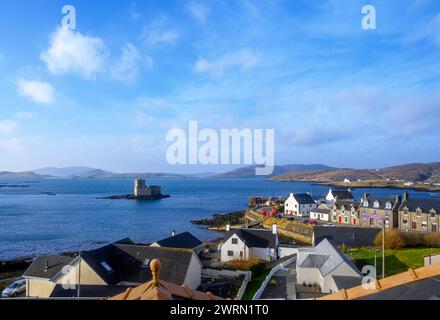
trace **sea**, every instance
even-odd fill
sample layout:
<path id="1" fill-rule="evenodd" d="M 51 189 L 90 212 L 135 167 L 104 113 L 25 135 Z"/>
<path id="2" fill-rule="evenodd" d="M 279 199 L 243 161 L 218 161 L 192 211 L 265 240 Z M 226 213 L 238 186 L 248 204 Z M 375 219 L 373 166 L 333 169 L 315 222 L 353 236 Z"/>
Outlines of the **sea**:
<path id="1" fill-rule="evenodd" d="M 47 179 L 35 181 L 0 181 L 0 184 L 16 185 L 16 187 L 0 187 L 0 261 L 26 257 L 32 257 L 42 254 L 53 254 L 92 249 L 128 237 L 137 243 L 149 243 L 170 236 L 173 230 L 180 232 L 188 231 L 204 241 L 214 240 L 222 236 L 220 232 L 209 231 L 204 227 L 191 224 L 191 220 L 209 218 L 214 214 L 222 214 L 246 209 L 249 196 L 279 197 L 287 196 L 292 192 L 309 192 L 314 196 L 324 195 L 330 190 L 327 186 L 296 182 L 275 182 L 260 178 L 250 179 L 226 179 L 197 178 L 192 179 L 149 179 L 148 183 L 162 186 L 162 193 L 170 195 L 170 198 L 154 201 L 116 200 L 103 200 L 99 197 L 133 193 L 133 179 Z M 388 189 L 356 189 L 352 192 L 359 200 L 364 192 L 384 196 L 402 194 L 404 190 Z M 438 194 L 409 191 L 411 196 L 423 198 L 437 198 Z"/>

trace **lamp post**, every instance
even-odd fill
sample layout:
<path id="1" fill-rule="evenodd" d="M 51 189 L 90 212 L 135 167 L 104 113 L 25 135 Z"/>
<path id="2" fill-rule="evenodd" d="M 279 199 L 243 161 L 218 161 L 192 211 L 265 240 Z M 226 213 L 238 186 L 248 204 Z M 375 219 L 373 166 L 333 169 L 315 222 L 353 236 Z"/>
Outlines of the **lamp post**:
<path id="1" fill-rule="evenodd" d="M 385 221 L 383 221 L 382 234 L 382 279 L 386 278 L 385 277 Z"/>

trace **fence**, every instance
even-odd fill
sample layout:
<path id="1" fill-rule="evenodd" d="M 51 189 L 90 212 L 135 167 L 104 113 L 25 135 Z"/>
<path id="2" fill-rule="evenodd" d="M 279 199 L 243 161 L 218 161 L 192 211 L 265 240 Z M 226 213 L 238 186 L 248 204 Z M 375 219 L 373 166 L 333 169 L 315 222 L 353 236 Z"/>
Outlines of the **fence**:
<path id="1" fill-rule="evenodd" d="M 252 273 L 251 271 L 233 270 L 229 270 L 221 269 L 223 270 L 215 269 L 203 269 L 202 271 L 202 275 L 208 277 L 219 278 L 223 277 L 230 278 L 238 278 L 244 275 L 244 279 L 241 286 L 238 291 L 237 296 L 236 294 L 235 300 L 241 300 L 247 288 L 249 282 L 251 281 L 252 277 Z"/>
<path id="2" fill-rule="evenodd" d="M 273 275 L 280 270 L 286 268 L 284 267 L 290 264 L 296 260 L 296 256 L 295 256 L 274 267 L 269 273 L 259 290 L 256 293 L 253 298 L 253 300 L 257 300 L 260 299 L 261 296 L 269 282 Z"/>

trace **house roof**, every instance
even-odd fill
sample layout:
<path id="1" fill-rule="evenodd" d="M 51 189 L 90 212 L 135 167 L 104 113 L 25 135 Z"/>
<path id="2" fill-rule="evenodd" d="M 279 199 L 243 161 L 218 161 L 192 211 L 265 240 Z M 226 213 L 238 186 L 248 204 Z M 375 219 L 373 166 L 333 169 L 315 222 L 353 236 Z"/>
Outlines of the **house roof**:
<path id="1" fill-rule="evenodd" d="M 296 193 L 298 194 L 293 194 L 293 196 L 298 203 L 298 204 L 302 205 L 307 204 L 315 204 L 315 202 L 310 194 L 306 193 Z"/>
<path id="2" fill-rule="evenodd" d="M 82 257 L 97 274 L 108 284 L 114 285 L 122 282 L 127 283 L 142 283 L 148 281 L 152 277 L 149 266 L 149 262 L 154 259 L 160 259 L 164 266 L 164 271 L 162 275 L 164 280 L 180 285 L 184 283 L 185 278 L 194 250 L 171 248 L 155 247 L 140 245 L 112 244 L 101 248 L 84 253 Z"/>
<path id="3" fill-rule="evenodd" d="M 309 254 L 302 262 L 299 266 L 303 268 L 320 268 L 330 256 L 326 255 L 310 254 Z"/>
<path id="4" fill-rule="evenodd" d="M 118 286 L 106 285 L 81 285 L 80 292 L 80 298 L 108 298 L 114 296 L 125 291 L 130 287 L 117 285 Z M 72 298 L 78 296 L 78 291 L 77 287 L 70 288 L 66 288 L 62 284 L 57 284 L 54 288 L 49 298 Z"/>
<path id="5" fill-rule="evenodd" d="M 382 229 L 376 228 L 348 227 L 343 226 L 339 227 L 338 226 L 330 227 L 319 226 L 315 226 L 313 229 L 314 243 L 316 244 L 320 243 L 323 239 L 327 239 L 335 246 L 344 246 L 349 248 L 356 247 L 365 247 L 374 246 L 374 241 L 377 235 Z"/>
<path id="6" fill-rule="evenodd" d="M 24 273 L 23 276 L 26 277 L 47 279 L 50 280 L 62 271 L 64 267 L 70 264 L 76 258 L 61 255 L 57 256 L 53 256 L 43 255 L 36 258 Z M 48 266 L 48 268 L 45 267 Z"/>
<path id="7" fill-rule="evenodd" d="M 332 190 L 331 192 L 334 198 L 336 198 L 340 200 L 354 200 L 353 194 L 348 190 Z"/>
<path id="8" fill-rule="evenodd" d="M 362 278 L 360 277 L 346 276 L 342 276 L 334 275 L 332 277 L 338 290 L 345 289 L 347 289 L 358 286 L 362 283 Z"/>
<path id="9" fill-rule="evenodd" d="M 376 280 L 375 287 L 366 289 L 361 285 L 319 298 L 319 300 L 436 300 L 440 299 L 440 264 L 435 264 L 415 269 L 410 269 L 407 271 L 384 279 Z"/>
<path id="10" fill-rule="evenodd" d="M 367 195 L 367 197 L 362 200 L 367 200 L 368 202 L 368 206 L 365 205 L 365 201 L 362 201 L 362 203 L 361 207 L 364 208 L 372 208 L 382 210 L 387 210 L 386 205 L 389 201 L 391 203 L 391 207 L 393 210 L 395 206 L 400 203 L 396 200 L 396 196 L 394 197 L 379 197 Z M 374 207 L 375 202 L 379 202 L 379 206 L 378 208 Z"/>
<path id="11" fill-rule="evenodd" d="M 297 263 L 299 267 L 312 268 L 318 268 L 323 278 L 329 274 L 339 266 L 345 262 L 357 275 L 361 275 L 359 271 L 352 261 L 344 254 L 340 250 L 334 246 L 326 239 L 325 239 L 312 249 L 303 250 L 306 252 L 310 252 L 302 261 L 298 259 Z"/>
<path id="12" fill-rule="evenodd" d="M 276 243 L 277 235 L 273 234 L 272 230 L 260 229 L 233 229 L 226 234 L 225 238 L 226 240 L 230 238 L 235 235 L 241 239 L 245 243 L 247 247 L 252 248 L 250 247 L 267 248 L 276 248 Z"/>
<path id="13" fill-rule="evenodd" d="M 334 204 L 334 207 L 338 208 L 336 209 L 340 209 L 344 206 L 346 210 L 352 207 L 353 207 L 356 209 L 358 209 L 360 205 L 360 203 L 356 201 L 352 200 L 336 200 Z"/>
<path id="14" fill-rule="evenodd" d="M 319 213 L 326 214 L 330 214 L 330 209 L 316 208 L 312 209 L 311 208 L 310 212 Z"/>
<path id="15" fill-rule="evenodd" d="M 162 268 L 161 267 L 161 263 L 155 259 L 150 263 L 152 278 L 152 280 L 135 288 L 129 288 L 124 292 L 112 297 L 108 300 L 224 300 L 221 298 L 213 295 L 209 293 L 205 293 L 190 289 L 185 286 L 181 286 L 165 281 L 161 280 L 159 276 Z"/>
<path id="16" fill-rule="evenodd" d="M 155 242 L 161 247 L 167 247 L 178 248 L 193 249 L 203 244 L 204 243 L 190 233 L 188 232 L 184 232 L 171 237 L 166 238 L 162 240 Z"/>
<path id="17" fill-rule="evenodd" d="M 414 212 L 418 208 L 422 209 L 423 212 L 427 213 L 431 211 L 433 209 L 438 213 L 436 214 L 440 214 L 440 201 L 438 200 L 426 199 L 418 199 L 410 198 L 404 201 L 403 201 L 400 207 L 400 210 L 404 210 L 402 209 L 406 207 L 411 211 Z"/>

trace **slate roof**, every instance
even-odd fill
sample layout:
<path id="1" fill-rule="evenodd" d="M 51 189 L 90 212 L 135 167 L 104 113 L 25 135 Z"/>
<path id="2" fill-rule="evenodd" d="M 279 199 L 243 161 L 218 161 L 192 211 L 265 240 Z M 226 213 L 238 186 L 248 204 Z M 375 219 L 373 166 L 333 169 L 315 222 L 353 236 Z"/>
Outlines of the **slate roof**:
<path id="1" fill-rule="evenodd" d="M 353 207 L 357 210 L 359 208 L 360 204 L 359 202 L 351 200 L 336 200 L 335 204 L 334 202 L 334 207 L 335 207 L 339 210 L 343 207 L 341 206 L 345 206 L 345 209 L 348 210 L 350 209 L 351 211 L 351 207 Z"/>
<path id="2" fill-rule="evenodd" d="M 367 247 L 374 246 L 374 241 L 377 235 L 381 230 L 380 228 L 343 227 L 339 227 L 337 226 L 333 227 L 315 226 L 313 230 L 314 242 L 316 244 L 320 243 L 322 240 L 327 239 L 335 246 L 344 246 L 348 248 L 361 247 Z"/>
<path id="3" fill-rule="evenodd" d="M 315 202 L 310 194 L 304 193 L 296 193 L 298 194 L 293 194 L 293 196 L 298 203 L 298 204 L 302 205 L 307 204 L 315 204 Z"/>
<path id="4" fill-rule="evenodd" d="M 438 275 L 433 277 L 409 283 L 401 285 L 396 287 L 363 297 L 358 300 L 440 300 L 440 275 Z"/>
<path id="5" fill-rule="evenodd" d="M 48 280 L 53 278 L 61 272 L 63 268 L 71 263 L 76 258 L 65 256 L 53 256 L 43 255 L 36 258 L 24 273 L 23 276 L 26 277 L 36 278 L 49 279 Z M 48 269 L 46 269 L 46 262 L 48 262 Z"/>
<path id="6" fill-rule="evenodd" d="M 364 208 L 369 208 L 383 210 L 391 210 L 386 208 L 386 205 L 389 201 L 391 204 L 391 208 L 394 209 L 395 205 L 399 203 L 396 201 L 396 197 L 380 197 L 372 196 L 368 195 L 365 200 L 369 201 L 368 202 L 368 206 L 365 206 L 365 201 L 362 201 L 362 203 L 361 207 Z M 377 200 L 379 202 L 379 206 L 378 208 L 374 207 L 374 205 Z"/>
<path id="7" fill-rule="evenodd" d="M 440 201 L 438 200 L 426 199 L 418 199 L 410 198 L 408 199 L 402 203 L 399 210 L 403 210 L 404 207 L 408 207 L 409 211 L 414 212 L 417 208 L 421 208 L 423 212 L 428 213 L 433 209 L 439 214 L 440 214 Z"/>
<path id="8" fill-rule="evenodd" d="M 354 200 L 353 194 L 350 191 L 346 190 L 332 190 L 332 193 L 334 197 L 340 200 Z"/>
<path id="9" fill-rule="evenodd" d="M 149 262 L 154 259 L 159 259 L 162 263 L 164 267 L 162 277 L 166 281 L 181 285 L 184 283 L 185 278 L 193 254 L 192 250 L 169 248 L 155 247 L 140 245 L 113 244 L 85 253 L 81 256 L 90 266 L 107 284 L 114 285 L 123 282 L 137 284 L 149 281 L 152 277 L 149 266 Z M 113 269 L 109 272 L 101 263 L 104 262 Z"/>
<path id="10" fill-rule="evenodd" d="M 190 233 L 189 232 L 185 232 L 156 242 L 160 247 L 183 248 L 186 249 L 193 249 L 203 244 L 204 243 Z"/>
<path id="11" fill-rule="evenodd" d="M 235 235 L 245 242 L 246 246 L 250 248 L 252 247 L 265 248 L 275 248 L 277 236 L 273 234 L 271 230 L 261 229 L 233 229 L 226 234 L 225 239 L 226 240 L 230 238 Z"/>
<path id="12" fill-rule="evenodd" d="M 309 254 L 299 266 L 303 268 L 320 268 L 325 262 L 329 257 L 328 255 L 321 255 L 313 254 Z"/>
<path id="13" fill-rule="evenodd" d="M 352 288 L 358 286 L 362 284 L 362 278 L 360 277 L 344 276 L 340 276 L 334 275 L 332 277 L 336 285 L 339 290 Z"/>

